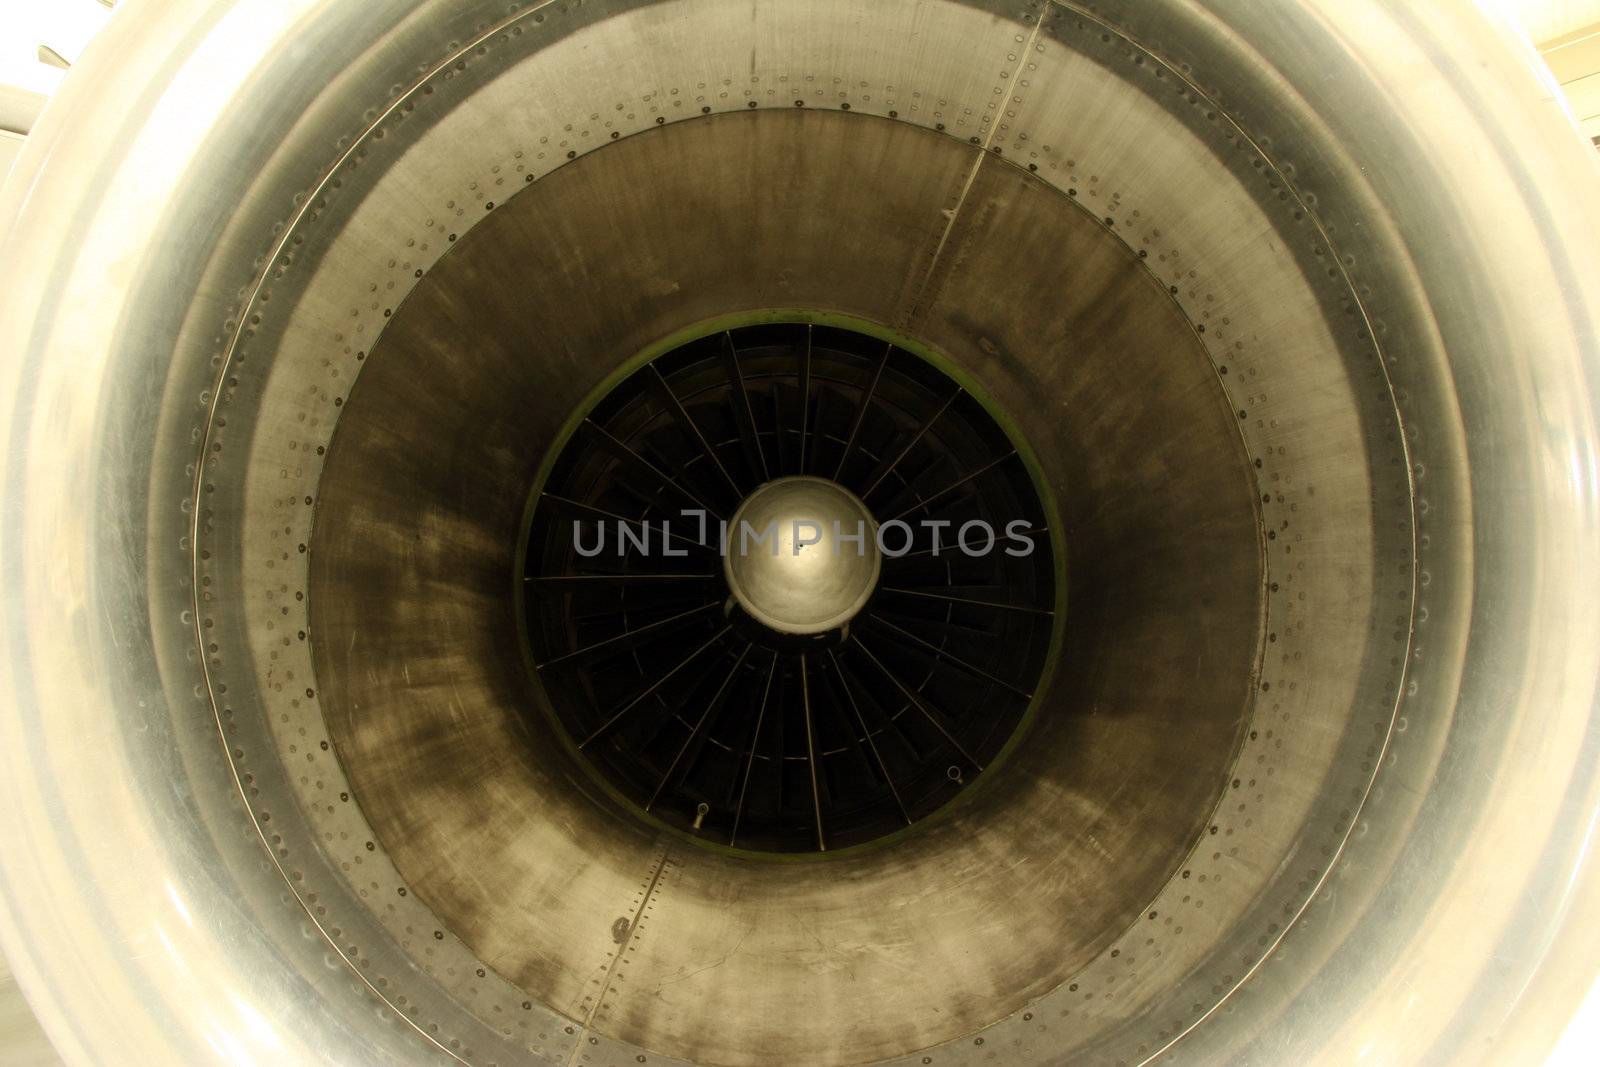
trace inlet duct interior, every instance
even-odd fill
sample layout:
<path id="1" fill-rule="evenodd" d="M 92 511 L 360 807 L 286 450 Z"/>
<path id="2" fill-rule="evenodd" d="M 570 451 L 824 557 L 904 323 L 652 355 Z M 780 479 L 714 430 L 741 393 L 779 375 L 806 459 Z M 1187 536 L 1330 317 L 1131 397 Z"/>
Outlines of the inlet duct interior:
<path id="1" fill-rule="evenodd" d="M 120 12 L 47 114 L 6 190 L 4 564 L 8 593 L 3 795 L 18 827 L 0 857 L 5 951 L 56 1043 L 81 1062 L 850 1063 L 1537 1062 L 1585 981 L 1595 899 L 1584 862 L 1595 805 L 1594 251 L 1590 162 L 1490 20 L 1454 5 L 939 0 L 430 2 L 185 2 Z M 675 493 L 729 512 L 763 479 L 832 473 L 884 519 L 913 514 L 1019 518 L 1039 541 L 1032 561 L 892 560 L 861 615 L 814 647 L 735 626 L 720 571 L 683 564 L 652 594 L 632 563 L 580 564 L 559 541 L 569 514 L 662 516 Z"/>

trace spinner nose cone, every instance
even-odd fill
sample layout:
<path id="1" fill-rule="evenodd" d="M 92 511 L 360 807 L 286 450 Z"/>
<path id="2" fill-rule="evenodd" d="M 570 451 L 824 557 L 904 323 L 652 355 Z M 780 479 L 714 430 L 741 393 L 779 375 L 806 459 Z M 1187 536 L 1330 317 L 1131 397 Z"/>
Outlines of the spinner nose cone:
<path id="1" fill-rule="evenodd" d="M 856 615 L 875 590 L 881 567 L 875 522 L 865 503 L 834 481 L 810 476 L 780 478 L 760 486 L 743 501 L 729 525 L 723 568 L 734 598 L 745 611 L 762 624 L 783 634 L 815 634 L 839 628 Z"/>

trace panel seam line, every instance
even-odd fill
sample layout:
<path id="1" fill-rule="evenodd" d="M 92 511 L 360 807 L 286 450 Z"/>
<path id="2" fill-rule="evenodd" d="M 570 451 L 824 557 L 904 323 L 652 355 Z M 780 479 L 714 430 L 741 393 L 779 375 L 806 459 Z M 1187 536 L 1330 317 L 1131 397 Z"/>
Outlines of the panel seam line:
<path id="1" fill-rule="evenodd" d="M 986 157 L 989 153 L 998 134 L 1004 111 L 1003 106 L 978 147 L 977 155 L 958 194 L 955 205 L 949 211 L 946 223 L 912 304 L 909 317 L 914 319 L 919 311 L 936 269 Z M 1019 55 L 1016 68 L 1019 73 L 1024 67 L 1042 28 L 1044 17 L 1042 13 L 1036 18 Z"/>
<path id="2" fill-rule="evenodd" d="M 663 852 L 656 865 L 648 886 L 630 922 L 627 934 L 619 944 L 606 973 L 600 989 L 582 1022 L 579 1033 L 566 1062 L 567 1067 L 571 1067 L 583 1046 L 584 1038 L 589 1035 L 594 1020 L 608 992 L 618 968 L 635 935 L 644 912 L 653 898 L 664 870 L 670 859 L 671 853 L 670 848 Z"/>

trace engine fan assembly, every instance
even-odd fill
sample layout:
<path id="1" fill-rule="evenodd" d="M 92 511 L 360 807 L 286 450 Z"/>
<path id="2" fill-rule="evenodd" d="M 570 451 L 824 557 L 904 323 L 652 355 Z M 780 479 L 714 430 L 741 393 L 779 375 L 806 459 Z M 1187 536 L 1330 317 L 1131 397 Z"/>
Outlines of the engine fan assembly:
<path id="1" fill-rule="evenodd" d="M 6 188 L 4 526 L 8 619 L 0 793 L 20 830 L 0 853 L 0 939 L 51 1036 L 73 1062 L 846 1065 L 1538 1062 L 1591 972 L 1596 755 L 1596 262 L 1591 163 L 1483 14 L 1384 2 L 888 0 L 884 2 L 181 0 L 142 22 L 118 15 L 41 125 Z"/>

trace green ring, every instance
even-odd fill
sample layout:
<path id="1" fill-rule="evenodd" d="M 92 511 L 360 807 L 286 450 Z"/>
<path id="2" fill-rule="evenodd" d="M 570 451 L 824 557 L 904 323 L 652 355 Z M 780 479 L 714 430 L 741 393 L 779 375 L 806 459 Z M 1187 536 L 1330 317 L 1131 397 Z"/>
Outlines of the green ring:
<path id="1" fill-rule="evenodd" d="M 696 322 L 647 346 L 614 369 L 589 394 L 562 426 L 540 464 L 525 505 L 518 540 L 513 578 L 517 639 L 529 669 L 530 687 L 567 754 L 610 799 L 652 828 L 704 850 L 724 856 L 783 863 L 825 862 L 839 857 L 860 855 L 896 844 L 913 834 L 954 818 L 1007 760 L 1027 734 L 1053 678 L 1060 657 L 1066 613 L 1066 559 L 1055 497 L 1042 473 L 1042 467 L 1019 427 L 971 375 L 942 353 L 883 324 L 844 313 L 813 309 L 778 308 L 734 313 Z M 1006 743 L 967 789 L 917 822 L 867 842 L 823 852 L 777 853 L 719 844 L 672 825 L 642 809 L 607 780 L 579 750 L 558 716 L 538 676 L 527 626 L 523 566 L 534 513 L 552 469 L 578 428 L 605 396 L 638 369 L 684 345 L 718 333 L 758 324 L 808 324 L 843 328 L 890 343 L 928 362 L 964 389 L 998 425 L 1014 445 L 1048 517 L 1054 568 L 1054 611 L 1049 645 L 1033 697 Z"/>

